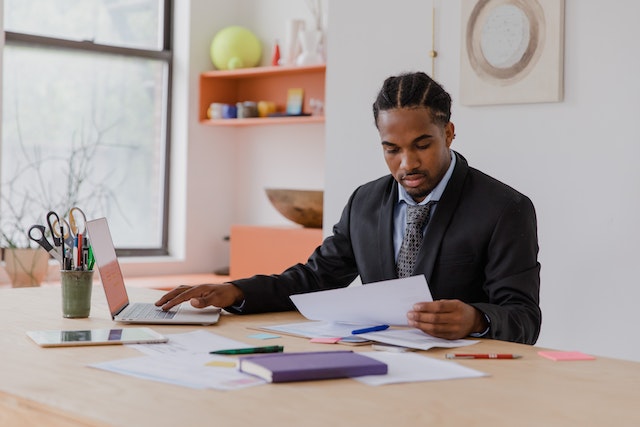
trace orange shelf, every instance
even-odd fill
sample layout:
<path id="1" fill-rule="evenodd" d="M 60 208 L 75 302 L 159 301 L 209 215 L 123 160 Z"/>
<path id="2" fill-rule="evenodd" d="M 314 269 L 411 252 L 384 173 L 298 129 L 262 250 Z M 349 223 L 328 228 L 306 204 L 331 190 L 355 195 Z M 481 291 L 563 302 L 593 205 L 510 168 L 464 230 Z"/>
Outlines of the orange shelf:
<path id="1" fill-rule="evenodd" d="M 289 117 L 213 120 L 207 119 L 207 110 L 212 102 L 230 104 L 246 101 L 271 101 L 276 103 L 277 111 L 282 112 L 286 110 L 287 93 L 289 88 L 304 88 L 304 99 L 303 112 L 311 112 L 309 101 L 312 97 L 324 101 L 326 65 L 316 65 L 314 66 L 280 66 L 258 67 L 233 70 L 220 70 L 204 72 L 200 76 L 199 120 L 203 124 L 215 126 L 247 126 L 269 124 L 318 123 L 324 122 L 324 116 Z"/>
<path id="2" fill-rule="evenodd" d="M 240 127 L 245 126 L 268 125 L 296 124 L 309 123 L 325 123 L 325 116 L 301 116 L 299 117 L 283 117 L 261 118 L 254 118 L 232 119 L 203 120 L 199 123 L 206 125 L 215 126 L 225 126 Z"/>
<path id="3" fill-rule="evenodd" d="M 325 63 L 320 65 L 300 66 L 270 66 L 243 68 L 232 70 L 214 70 L 202 73 L 201 76 L 209 78 L 221 78 L 244 79 L 253 77 L 270 76 L 300 75 L 302 74 L 322 72 L 324 74 L 326 67 Z"/>

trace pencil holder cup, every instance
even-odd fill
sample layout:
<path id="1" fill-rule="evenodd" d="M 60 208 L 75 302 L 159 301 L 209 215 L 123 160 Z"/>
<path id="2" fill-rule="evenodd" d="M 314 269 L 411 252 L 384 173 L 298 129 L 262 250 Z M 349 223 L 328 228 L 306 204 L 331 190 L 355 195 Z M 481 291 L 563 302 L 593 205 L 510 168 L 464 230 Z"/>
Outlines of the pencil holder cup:
<path id="1" fill-rule="evenodd" d="M 93 285 L 93 270 L 83 271 L 85 270 L 61 270 L 61 276 L 62 298 L 62 309 L 63 317 L 68 318 L 87 318 L 90 314 L 92 289 Z"/>

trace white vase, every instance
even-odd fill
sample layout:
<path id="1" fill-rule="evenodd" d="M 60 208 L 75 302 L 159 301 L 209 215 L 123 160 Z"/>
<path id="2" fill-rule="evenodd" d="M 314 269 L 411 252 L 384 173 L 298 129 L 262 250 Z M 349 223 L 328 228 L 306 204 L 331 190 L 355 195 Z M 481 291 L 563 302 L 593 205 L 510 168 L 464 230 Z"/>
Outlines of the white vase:
<path id="1" fill-rule="evenodd" d="M 317 30 L 302 30 L 299 34 L 299 39 L 302 51 L 296 60 L 296 65 L 300 66 L 305 65 L 316 65 L 324 63 L 324 59 L 320 51 L 320 45 L 322 38 L 322 32 Z"/>
<path id="2" fill-rule="evenodd" d="M 26 248 L 22 249 L 14 248 L 6 248 L 4 251 L 5 269 L 11 281 L 13 287 L 28 287 L 39 286 L 47 275 L 49 255 L 43 248 L 32 249 Z"/>
<path id="3" fill-rule="evenodd" d="M 286 37 L 285 42 L 283 63 L 287 65 L 295 65 L 297 58 L 300 53 L 300 49 L 299 32 L 305 29 L 305 21 L 300 19 L 292 19 L 287 22 Z"/>

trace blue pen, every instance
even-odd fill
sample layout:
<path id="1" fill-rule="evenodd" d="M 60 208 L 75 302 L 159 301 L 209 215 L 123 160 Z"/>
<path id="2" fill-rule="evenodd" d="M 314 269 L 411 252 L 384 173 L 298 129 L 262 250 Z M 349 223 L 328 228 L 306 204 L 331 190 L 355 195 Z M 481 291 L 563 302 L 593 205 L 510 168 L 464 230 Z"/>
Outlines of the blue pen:
<path id="1" fill-rule="evenodd" d="M 362 334 L 370 332 L 382 331 L 388 329 L 390 325 L 380 325 L 376 326 L 359 329 L 353 330 L 351 333 L 354 335 L 358 334 Z"/>

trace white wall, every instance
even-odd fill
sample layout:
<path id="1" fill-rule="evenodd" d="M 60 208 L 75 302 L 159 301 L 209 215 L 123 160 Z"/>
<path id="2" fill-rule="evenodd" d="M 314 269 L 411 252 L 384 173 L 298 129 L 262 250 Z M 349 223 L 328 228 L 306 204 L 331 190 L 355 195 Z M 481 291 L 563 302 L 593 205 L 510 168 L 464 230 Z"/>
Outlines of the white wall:
<path id="1" fill-rule="evenodd" d="M 457 136 L 453 147 L 466 156 L 470 164 L 511 185 L 531 197 L 537 209 L 540 246 L 543 325 L 538 345 L 586 352 L 640 361 L 638 309 L 640 266 L 640 228 L 635 220 L 640 203 L 640 171 L 636 160 L 640 155 L 640 129 L 637 125 L 640 109 L 640 58 L 638 52 L 640 3 L 630 0 L 615 0 L 605 3 L 566 0 L 565 33 L 565 101 L 558 103 L 468 107 L 459 105 L 461 19 L 459 1 L 441 1 L 437 6 L 436 39 L 438 53 L 436 77 L 454 97 L 453 115 Z M 370 2 L 365 0 L 332 1 L 329 10 L 328 106 L 326 164 L 328 171 L 325 199 L 326 223 L 335 223 L 350 192 L 358 184 L 385 172 L 369 107 L 384 76 L 420 66 L 429 73 L 431 67 L 427 52 L 431 48 L 430 37 L 422 37 L 430 22 L 430 6 L 421 1 Z M 366 7 L 366 20 L 357 18 Z"/>
<path id="2" fill-rule="evenodd" d="M 431 2 L 415 0 L 396 0 L 392 2 L 371 2 L 366 0 L 330 1 L 329 13 L 327 85 L 326 95 L 327 115 L 326 169 L 331 172 L 326 177 L 324 224 L 331 225 L 338 221 L 343 207 L 354 189 L 365 182 L 388 173 L 383 157 L 378 134 L 373 121 L 372 104 L 385 78 L 403 71 L 431 70 L 431 62 L 427 52 L 431 49 Z M 366 19 L 360 18 L 366 9 Z M 325 226 L 325 234 L 332 230 Z"/>

